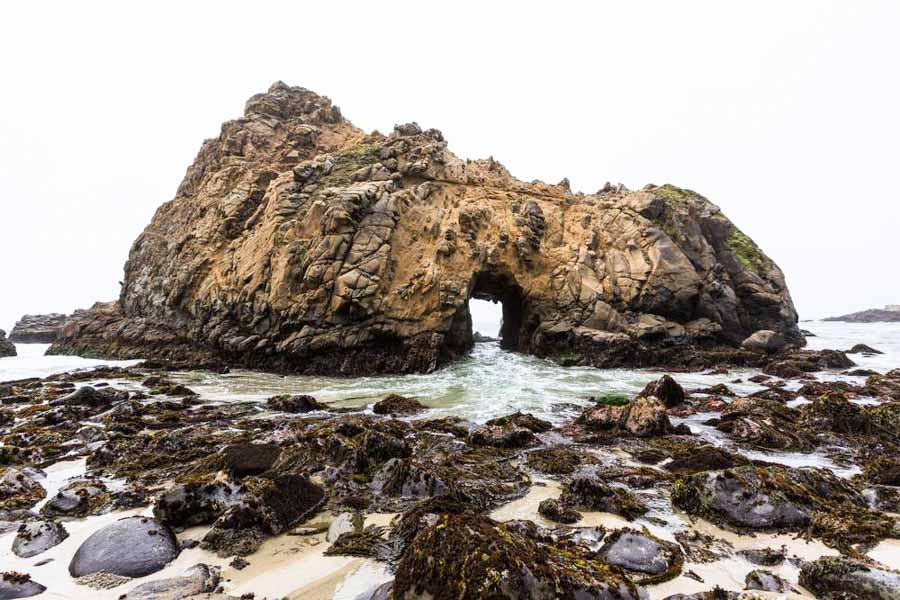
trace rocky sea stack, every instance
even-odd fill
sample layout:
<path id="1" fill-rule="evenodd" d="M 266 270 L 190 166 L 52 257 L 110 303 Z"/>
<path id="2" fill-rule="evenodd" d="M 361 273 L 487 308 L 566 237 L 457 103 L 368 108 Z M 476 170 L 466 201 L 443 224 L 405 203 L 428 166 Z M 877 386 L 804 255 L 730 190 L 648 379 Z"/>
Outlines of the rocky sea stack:
<path id="1" fill-rule="evenodd" d="M 17 354 L 15 346 L 12 342 L 7 339 L 5 330 L 0 329 L 0 357 L 12 356 L 16 356 Z"/>
<path id="2" fill-rule="evenodd" d="M 637 192 L 610 185 L 591 195 L 572 192 L 566 180 L 557 185 L 519 181 L 494 159 L 466 161 L 451 154 L 441 133 L 412 123 L 396 126 L 391 135 L 366 134 L 347 121 L 328 98 L 280 82 L 248 101 L 243 118 L 224 123 L 219 137 L 205 142 L 172 201 L 163 205 L 131 249 L 119 300 L 74 314 L 50 352 L 121 358 L 160 358 L 214 361 L 278 371 L 350 375 L 431 371 L 468 352 L 474 343 L 468 301 L 473 297 L 503 302 L 502 346 L 571 364 L 602 366 L 703 366 L 716 363 L 750 364 L 763 353 L 739 345 L 760 329 L 786 344 L 802 344 L 796 313 L 781 270 L 713 204 L 695 192 L 670 185 L 649 185 Z"/>
<path id="3" fill-rule="evenodd" d="M 9 336 L 10 341 L 17 343 L 54 343 L 69 317 L 63 314 L 53 313 L 40 315 L 25 315 L 16 323 Z"/>

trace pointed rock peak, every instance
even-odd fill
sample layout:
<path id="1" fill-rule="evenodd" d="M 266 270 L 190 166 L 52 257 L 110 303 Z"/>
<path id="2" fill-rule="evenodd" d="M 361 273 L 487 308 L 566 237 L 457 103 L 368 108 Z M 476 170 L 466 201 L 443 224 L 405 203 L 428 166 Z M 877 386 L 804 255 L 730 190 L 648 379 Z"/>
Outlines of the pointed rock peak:
<path id="1" fill-rule="evenodd" d="M 288 119 L 302 116 L 306 121 L 314 123 L 339 123 L 343 121 L 339 107 L 333 105 L 330 99 L 305 88 L 297 86 L 290 86 L 281 81 L 277 81 L 271 85 L 266 93 L 256 94 L 249 99 L 245 106 L 245 117 L 251 119 L 258 117 L 274 117 L 278 119 Z"/>

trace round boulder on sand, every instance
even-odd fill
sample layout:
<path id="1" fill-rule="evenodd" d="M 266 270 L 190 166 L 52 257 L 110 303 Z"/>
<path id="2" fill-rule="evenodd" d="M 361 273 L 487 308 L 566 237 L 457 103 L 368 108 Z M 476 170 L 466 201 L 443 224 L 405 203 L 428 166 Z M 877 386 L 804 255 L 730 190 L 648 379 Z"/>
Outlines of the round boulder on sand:
<path id="1" fill-rule="evenodd" d="M 95 532 L 83 542 L 70 562 L 69 571 L 73 577 L 80 577 L 101 571 L 127 577 L 142 577 L 160 570 L 179 555 L 179 545 L 172 530 L 154 519 L 145 517 L 129 517 L 106 526 Z"/>

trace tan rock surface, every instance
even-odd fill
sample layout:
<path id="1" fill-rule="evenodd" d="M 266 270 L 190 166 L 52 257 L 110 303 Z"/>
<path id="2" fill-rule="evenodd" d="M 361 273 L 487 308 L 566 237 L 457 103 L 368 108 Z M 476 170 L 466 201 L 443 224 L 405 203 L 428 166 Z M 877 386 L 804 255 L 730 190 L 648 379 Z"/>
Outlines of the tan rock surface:
<path id="1" fill-rule="evenodd" d="M 792 343 L 802 343 L 795 311 L 781 271 L 709 201 L 695 193 L 668 185 L 635 191 L 609 186 L 591 196 L 569 191 L 568 184 L 521 183 L 495 160 L 465 161 L 450 153 L 440 132 L 406 123 L 389 135 L 365 134 L 347 121 L 328 99 L 280 82 L 249 100 L 243 118 L 225 123 L 219 137 L 205 142 L 173 200 L 163 205 L 131 249 L 119 302 L 76 313 L 51 351 L 105 356 L 210 359 L 275 370 L 345 374 L 429 371 L 465 353 L 473 344 L 467 302 L 473 296 L 504 302 L 503 345 L 569 363 L 609 366 L 758 361 L 736 347 L 745 338 L 759 329 L 773 330 Z"/>

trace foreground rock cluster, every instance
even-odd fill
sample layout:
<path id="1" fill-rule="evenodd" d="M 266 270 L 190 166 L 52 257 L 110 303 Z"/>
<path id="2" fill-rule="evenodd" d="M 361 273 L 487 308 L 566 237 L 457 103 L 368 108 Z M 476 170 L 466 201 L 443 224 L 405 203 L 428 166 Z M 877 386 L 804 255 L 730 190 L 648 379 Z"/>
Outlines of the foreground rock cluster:
<path id="1" fill-rule="evenodd" d="M 441 133 L 412 123 L 396 126 L 391 134 L 365 134 L 347 121 L 329 99 L 303 89 L 279 83 L 248 101 L 242 118 L 224 123 L 219 137 L 205 142 L 173 199 L 162 206 L 130 251 L 120 299 L 74 314 L 51 351 L 89 356 L 209 361 L 291 372 L 350 375 L 431 371 L 467 352 L 474 342 L 467 301 L 473 297 L 503 302 L 503 346 L 570 364 L 605 366 L 691 366 L 761 363 L 758 347 L 739 348 L 749 336 L 761 331 L 766 352 L 804 343 L 781 270 L 713 204 L 695 192 L 670 185 L 649 185 L 637 192 L 610 185 L 592 194 L 574 193 L 566 180 L 557 185 L 519 181 L 494 159 L 468 161 L 451 154 Z"/>
<path id="2" fill-rule="evenodd" d="M 252 561 L 266 539 L 287 534 L 308 535 L 327 530 L 325 555 L 364 557 L 387 565 L 394 579 L 363 597 L 375 599 L 544 598 L 624 599 L 644 597 L 648 587 L 691 575 L 690 566 L 730 558 L 760 565 L 747 576 L 746 589 L 785 592 L 793 585 L 765 568 L 785 562 L 785 551 L 774 547 L 738 552 L 727 540 L 682 526 L 667 540 L 647 529 L 670 522 L 676 512 L 738 533 L 781 532 L 824 543 L 840 555 L 801 563 L 799 584 L 822 598 L 895 598 L 899 575 L 866 555 L 881 540 L 900 537 L 900 370 L 869 374 L 861 384 L 816 380 L 808 370 L 849 359 L 843 353 L 802 351 L 773 357 L 767 370 L 791 372 L 792 385 L 783 377 L 757 374 L 762 391 L 740 398 L 726 385 L 687 391 L 668 375 L 651 382 L 637 397 L 601 396 L 581 407 L 559 406 L 566 421 L 558 426 L 528 413 L 515 413 L 479 424 L 456 417 L 429 417 L 427 405 L 392 394 L 367 409 L 336 410 L 310 396 L 275 396 L 265 403 L 206 403 L 171 372 L 191 368 L 222 370 L 219 364 L 190 365 L 151 361 L 134 368 L 105 368 L 0 384 L 0 525 L 15 533 L 13 554 L 38 560 L 69 538 L 67 523 L 90 516 L 129 511 L 92 532 L 66 557 L 70 575 L 83 585 L 122 590 L 133 578 L 152 576 L 194 544 L 239 566 Z M 127 592 L 126 598 L 158 599 L 222 593 L 219 570 L 200 563 L 176 578 L 149 581 Z M 796 468 L 746 457 L 747 450 L 815 450 L 840 465 L 864 465 L 860 474 L 846 479 L 823 467 Z M 43 467 L 78 457 L 86 458 L 87 471 L 47 498 Z M 59 583 L 40 579 L 37 573 L 3 573 L 0 598 L 27 597 Z M 552 483 L 560 491 L 536 503 L 530 520 L 499 520 L 493 512 Z M 727 444 L 711 446 L 678 419 L 698 413 L 714 413 L 704 424 L 721 432 Z M 614 514 L 630 524 L 616 529 L 585 525 L 589 514 Z M 364 515 L 397 512 L 389 527 L 364 526 Z M 190 545 L 178 533 L 197 525 L 205 532 Z M 811 402 L 792 408 L 786 404 L 802 395 Z M 732 597 L 710 585 L 710 597 Z M 864 406 L 851 401 L 862 396 L 874 400 Z"/>

